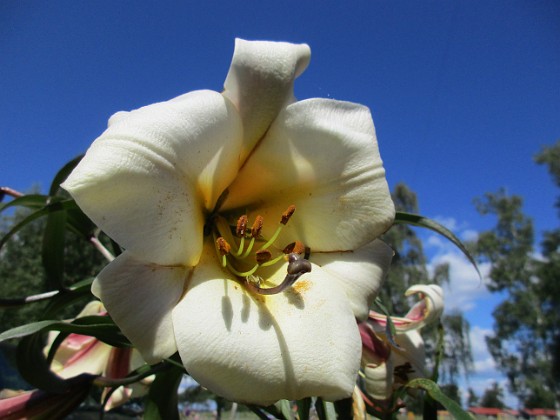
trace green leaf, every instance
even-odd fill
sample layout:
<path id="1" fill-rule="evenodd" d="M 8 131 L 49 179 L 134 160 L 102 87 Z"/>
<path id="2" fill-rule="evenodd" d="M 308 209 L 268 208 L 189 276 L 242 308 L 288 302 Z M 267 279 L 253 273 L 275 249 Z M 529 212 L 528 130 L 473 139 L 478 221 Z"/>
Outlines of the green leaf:
<path id="1" fill-rule="evenodd" d="M 63 289 L 64 261 L 66 221 L 66 211 L 55 211 L 49 212 L 43 236 L 42 253 L 42 263 L 45 270 L 48 287 L 59 290 Z"/>
<path id="2" fill-rule="evenodd" d="M 476 270 L 480 278 L 483 278 L 473 257 L 461 241 L 448 229 L 434 220 L 419 215 L 397 211 L 395 219 L 395 224 L 407 224 L 421 227 L 429 229 L 445 237 L 460 249 Z"/>
<path id="3" fill-rule="evenodd" d="M 54 177 L 50 187 L 49 194 L 51 196 L 55 196 L 58 192 L 60 185 L 68 176 L 81 160 L 84 156 L 83 154 L 75 158 L 70 161 L 63 166 Z"/>
<path id="4" fill-rule="evenodd" d="M 269 416 L 263 411 L 263 408 L 258 406 L 254 405 L 247 404 L 246 406 L 256 415 L 262 420 L 269 420 Z"/>
<path id="5" fill-rule="evenodd" d="M 145 406 L 144 418 L 158 420 L 179 420 L 178 405 L 178 395 L 177 390 L 184 373 L 182 369 L 170 365 L 170 369 L 156 374 L 155 380 L 150 387 L 150 389 Z"/>
<path id="6" fill-rule="evenodd" d="M 294 418 L 293 413 L 291 409 L 291 405 L 289 401 L 287 400 L 279 400 L 275 405 L 276 408 L 281 412 L 284 419 L 291 420 Z"/>
<path id="7" fill-rule="evenodd" d="M 76 208 L 77 206 L 74 200 L 68 199 L 69 200 L 55 201 L 55 202 L 46 204 L 45 206 L 33 212 L 27 216 L 18 223 L 3 236 L 0 240 L 0 248 L 16 233 L 22 228 L 33 221 L 39 218 L 47 215 L 52 212 L 63 211 L 69 209 Z"/>
<path id="8" fill-rule="evenodd" d="M 338 400 L 333 403 L 336 414 L 336 419 L 349 419 L 353 418 L 353 400 L 350 396 L 350 398 L 346 398 L 341 400 Z"/>
<path id="9" fill-rule="evenodd" d="M 391 346 L 397 349 L 402 349 L 396 342 L 394 338 L 396 335 L 396 329 L 393 322 L 390 314 L 386 307 L 383 304 L 379 297 L 375 299 L 375 303 L 380 309 L 382 313 L 386 316 L 386 320 L 385 335 Z"/>
<path id="10" fill-rule="evenodd" d="M 336 412 L 334 406 L 332 402 L 325 401 L 321 398 L 318 397 L 315 402 L 315 406 L 319 419 L 320 420 L 336 420 Z"/>
<path id="11" fill-rule="evenodd" d="M 91 300 L 93 299 L 91 292 L 91 285 L 93 281 L 93 277 L 76 283 L 52 297 L 44 313 L 44 319 L 53 319 L 59 312 L 63 310 L 69 305 L 77 300 L 87 297 Z"/>
<path id="12" fill-rule="evenodd" d="M 0 342 L 5 340 L 24 337 L 41 332 L 50 331 L 59 331 L 84 335 L 92 336 L 106 343 L 116 347 L 129 346 L 131 345 L 122 334 L 109 316 L 88 316 L 79 318 L 69 323 L 56 320 L 48 320 L 40 321 L 13 328 L 0 334 Z"/>
<path id="13" fill-rule="evenodd" d="M 0 205 L 0 212 L 6 209 L 19 206 L 34 209 L 39 209 L 45 206 L 47 202 L 48 197 L 44 195 L 36 194 L 28 194 L 14 199 L 4 204 Z"/>
<path id="14" fill-rule="evenodd" d="M 429 396 L 443 405 L 449 412 L 452 418 L 460 420 L 472 420 L 471 416 L 466 412 L 454 401 L 444 394 L 436 383 L 428 379 L 420 378 L 411 380 L 405 387 L 412 388 L 418 388 L 426 390 Z"/>
<path id="15" fill-rule="evenodd" d="M 310 415 L 310 410 L 312 402 L 311 398 L 310 397 L 302 399 L 296 402 L 298 413 L 299 420 L 308 420 Z"/>
<path id="16" fill-rule="evenodd" d="M 64 380 L 53 373 L 43 353 L 44 340 L 42 334 L 36 333 L 22 339 L 18 345 L 16 360 L 18 370 L 22 377 L 26 381 L 31 385 L 40 389 L 47 390 L 57 393 L 62 393 L 68 389 L 68 385 Z"/>
<path id="17" fill-rule="evenodd" d="M 437 336 L 435 358 L 435 364 L 432 375 L 432 380 L 437 383 L 439 376 L 439 367 L 444 356 L 445 333 L 444 330 L 443 325 L 440 320 L 437 329 Z"/>

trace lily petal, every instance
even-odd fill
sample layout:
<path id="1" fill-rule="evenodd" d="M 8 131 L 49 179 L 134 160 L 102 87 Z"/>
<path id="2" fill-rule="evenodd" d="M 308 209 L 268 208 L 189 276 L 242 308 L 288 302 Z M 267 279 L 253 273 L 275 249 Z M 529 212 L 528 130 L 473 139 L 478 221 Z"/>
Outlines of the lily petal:
<path id="1" fill-rule="evenodd" d="M 422 328 L 426 325 L 438 320 L 443 312 L 444 307 L 443 296 L 443 291 L 441 287 L 437 285 L 422 285 L 418 284 L 412 286 L 405 292 L 405 296 L 410 296 L 417 293 L 422 299 L 414 305 L 404 317 L 390 317 L 393 323 L 397 332 L 405 332 Z M 378 313 L 374 311 L 370 311 L 371 326 L 378 332 L 382 333 L 385 329 L 387 317 L 383 314 Z"/>
<path id="2" fill-rule="evenodd" d="M 431 323 L 440 318 L 444 308 L 443 293 L 443 289 L 439 286 L 434 284 L 428 285 L 419 285 L 421 284 L 412 286 L 405 292 L 405 296 L 410 296 L 417 293 L 422 299 L 412 307 L 405 317 L 406 318 L 417 322 L 417 328 L 420 328 Z"/>
<path id="3" fill-rule="evenodd" d="M 240 157 L 240 162 L 244 161 L 257 142 L 266 131 L 282 107 L 288 102 L 293 100 L 293 82 L 306 68 L 310 60 L 310 48 L 305 44 L 293 44 L 282 42 L 250 41 L 236 39 L 234 52 L 230 68 L 224 84 L 225 90 L 222 94 L 229 98 L 237 107 L 243 120 L 245 144 Z"/>
<path id="4" fill-rule="evenodd" d="M 393 384 L 393 360 L 390 358 L 386 360 L 380 359 L 372 360 L 364 366 L 365 381 L 365 389 L 368 395 L 369 395 L 375 399 L 382 400 L 388 399 L 391 396 Z"/>
<path id="5" fill-rule="evenodd" d="M 103 374 L 110 356 L 111 346 L 95 339 L 90 346 L 77 352 L 74 356 L 68 360 L 62 365 L 58 364 L 57 356 L 56 353 L 51 369 L 59 376 L 65 379 L 77 376 L 83 373 L 98 375 Z"/>
<path id="6" fill-rule="evenodd" d="M 181 264 L 191 266 L 197 263 L 202 247 L 202 234 L 204 222 L 204 209 L 211 210 L 221 193 L 233 179 L 238 169 L 238 157 L 241 146 L 242 130 L 241 121 L 235 107 L 219 93 L 210 91 L 195 91 L 171 100 L 147 106 L 128 113 L 120 113 L 112 119 L 109 127 L 92 145 L 81 162 L 63 184 L 86 214 L 104 231 L 137 258 L 163 265 Z"/>
<path id="7" fill-rule="evenodd" d="M 268 405 L 280 399 L 298 399 L 310 396 L 320 396 L 331 401 L 350 396 L 354 387 L 361 351 L 361 342 L 354 316 L 343 291 L 320 267 L 314 266 L 312 272 L 304 275 L 293 286 L 282 293 L 266 296 L 250 294 L 238 282 L 228 279 L 228 275 L 215 262 L 215 251 L 208 246 L 199 265 L 194 269 L 188 291 L 172 313 L 178 350 L 186 369 L 200 384 L 233 401 Z M 276 272 L 272 281 L 275 285 L 286 273 L 284 267 Z"/>
<path id="8" fill-rule="evenodd" d="M 428 377 L 427 372 L 425 370 L 425 351 L 424 342 L 420 333 L 416 330 L 412 330 L 402 334 L 398 334 L 395 339 L 400 348 L 392 348 L 392 357 L 395 368 L 402 366 L 406 366 L 406 377 L 401 382 L 405 383 L 412 379 L 419 377 Z"/>
<path id="9" fill-rule="evenodd" d="M 335 278 L 345 291 L 355 316 L 360 321 L 367 319 L 370 307 L 378 292 L 389 269 L 394 251 L 381 240 L 375 240 L 353 251 L 325 253 L 311 253 L 310 261 L 320 266 Z"/>
<path id="10" fill-rule="evenodd" d="M 279 241 L 286 245 L 295 240 L 301 240 L 314 251 L 343 251 L 355 249 L 369 242 L 387 230 L 393 222 L 395 213 L 378 148 L 372 119 L 367 107 L 351 103 L 324 99 L 311 99 L 291 104 L 281 113 L 240 171 L 234 182 L 229 189 L 229 197 L 224 204 L 224 209 L 249 209 L 254 217 L 258 213 L 264 217 L 263 235 L 269 237 L 276 228 L 276 221 L 289 204 L 293 204 L 297 207 L 296 213 L 282 231 Z"/>
<path id="11" fill-rule="evenodd" d="M 190 271 L 182 267 L 168 267 L 155 265 L 139 261 L 129 253 L 125 251 L 105 268 L 95 280 L 92 286 L 92 293 L 102 300 L 109 313 L 126 336 L 139 351 L 146 362 L 155 363 L 173 354 L 177 350 L 173 334 L 171 311 L 182 295 L 186 277 Z"/>

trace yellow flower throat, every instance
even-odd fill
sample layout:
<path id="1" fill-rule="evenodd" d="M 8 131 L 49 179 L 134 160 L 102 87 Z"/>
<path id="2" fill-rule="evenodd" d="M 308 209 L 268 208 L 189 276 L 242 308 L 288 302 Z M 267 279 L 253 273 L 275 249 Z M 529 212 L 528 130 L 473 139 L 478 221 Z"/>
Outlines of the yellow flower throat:
<path id="1" fill-rule="evenodd" d="M 265 242 L 261 237 L 261 233 L 264 221 L 261 215 L 257 215 L 250 229 L 248 227 L 248 218 L 246 214 L 239 217 L 235 226 L 230 226 L 223 217 L 216 216 L 214 220 L 214 237 L 217 253 L 223 267 L 228 269 L 232 274 L 242 281 L 247 288 L 257 293 L 267 295 L 277 294 L 292 286 L 300 276 L 311 271 L 311 264 L 308 260 L 309 250 L 300 240 L 285 246 L 280 254 L 274 257 L 269 248 L 274 244 L 283 228 L 288 222 L 295 211 L 295 206 L 291 204 L 282 215 L 279 225 L 272 237 L 256 250 L 254 250 L 256 242 Z M 288 260 L 287 274 L 284 279 L 279 285 L 269 288 L 261 287 L 262 278 L 256 274 L 259 268 L 270 266 Z M 247 264 L 251 258 L 255 260 L 254 265 Z M 239 270 L 243 267 L 252 267 L 244 271 Z"/>

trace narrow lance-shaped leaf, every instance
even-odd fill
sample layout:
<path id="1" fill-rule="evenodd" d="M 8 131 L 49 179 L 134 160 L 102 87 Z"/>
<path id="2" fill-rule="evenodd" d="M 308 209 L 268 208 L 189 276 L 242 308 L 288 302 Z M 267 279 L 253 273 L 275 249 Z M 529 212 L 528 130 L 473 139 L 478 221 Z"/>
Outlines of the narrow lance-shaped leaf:
<path id="1" fill-rule="evenodd" d="M 297 406 L 299 420 L 309 420 L 310 410 L 312 402 L 311 398 L 308 397 L 303 399 L 296 402 Z"/>
<path id="2" fill-rule="evenodd" d="M 16 359 L 18 371 L 26 382 L 37 388 L 57 393 L 65 392 L 68 388 L 68 384 L 61 378 L 52 372 L 43 352 L 44 341 L 41 333 L 36 333 L 23 338 L 18 345 Z"/>
<path id="3" fill-rule="evenodd" d="M 0 205 L 0 212 L 13 207 L 24 207 L 34 209 L 39 209 L 45 206 L 48 200 L 48 196 L 37 194 L 28 194 L 14 199 L 4 204 Z"/>
<path id="4" fill-rule="evenodd" d="M 68 176 L 81 160 L 83 157 L 83 155 L 80 155 L 65 164 L 58 172 L 53 179 L 50 187 L 49 194 L 51 196 L 57 195 L 60 185 Z"/>
<path id="5" fill-rule="evenodd" d="M 483 278 L 473 257 L 468 250 L 455 234 L 445 227 L 437 222 L 424 216 L 403 212 L 397 212 L 395 218 L 395 224 L 408 224 L 429 229 L 445 237 L 461 250 L 466 257 L 471 263 L 481 278 Z"/>
<path id="6" fill-rule="evenodd" d="M 457 403 L 444 394 L 436 383 L 428 379 L 418 378 L 409 382 L 405 387 L 412 388 L 418 388 L 426 390 L 431 398 L 440 403 L 446 408 L 454 419 L 463 420 L 471 420 L 470 415 L 463 410 Z"/>
<path id="7" fill-rule="evenodd" d="M 10 229 L 0 240 L 0 248 L 16 233 L 25 226 L 35 220 L 39 218 L 47 215 L 53 212 L 63 211 L 69 209 L 77 207 L 76 203 L 72 200 L 68 200 L 58 201 L 48 204 L 40 209 L 33 212 L 27 216 L 22 220 Z"/>
<path id="8" fill-rule="evenodd" d="M 47 222 L 44 231 L 42 249 L 42 263 L 45 270 L 47 281 L 49 288 L 53 288 L 59 290 L 63 289 L 64 261 L 65 236 L 66 226 L 66 211 L 54 211 L 48 213 Z"/>
<path id="9" fill-rule="evenodd" d="M 182 369 L 173 366 L 165 371 L 158 373 L 151 387 L 147 399 L 145 407 L 144 417 L 156 420 L 172 420 L 179 419 L 178 406 L 178 399 L 177 390 L 184 373 Z"/>
<path id="10" fill-rule="evenodd" d="M 118 328 L 108 316 L 89 316 L 76 319 L 70 323 L 56 320 L 48 320 L 36 322 L 13 328 L 0 334 L 0 342 L 9 339 L 25 337 L 34 334 L 51 330 L 93 336 L 100 340 L 116 347 L 129 346 L 130 344 L 124 337 Z"/>

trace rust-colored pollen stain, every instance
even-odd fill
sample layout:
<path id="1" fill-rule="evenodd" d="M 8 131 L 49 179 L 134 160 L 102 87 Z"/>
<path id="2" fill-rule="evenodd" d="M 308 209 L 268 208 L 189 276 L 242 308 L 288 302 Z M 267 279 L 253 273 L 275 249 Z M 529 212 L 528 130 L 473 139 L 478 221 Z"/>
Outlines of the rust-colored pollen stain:
<path id="1" fill-rule="evenodd" d="M 312 287 L 312 283 L 310 280 L 304 279 L 299 279 L 299 280 L 295 282 L 292 286 L 293 291 L 297 294 L 302 295 L 306 293 Z"/>
<path id="2" fill-rule="evenodd" d="M 263 217 L 259 215 L 257 215 L 251 229 L 251 237 L 256 238 L 259 236 L 263 226 L 264 220 L 263 222 Z"/>
<path id="3" fill-rule="evenodd" d="M 223 256 L 229 254 L 231 250 L 231 247 L 227 241 L 222 237 L 218 237 L 216 241 L 216 244 L 219 252 L 221 256 Z"/>
<path id="4" fill-rule="evenodd" d="M 291 204 L 287 209 L 282 215 L 281 218 L 281 223 L 285 226 L 295 211 L 296 209 L 295 205 Z"/>

